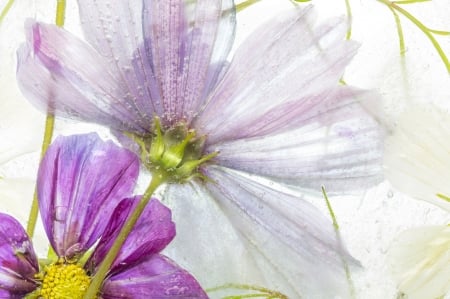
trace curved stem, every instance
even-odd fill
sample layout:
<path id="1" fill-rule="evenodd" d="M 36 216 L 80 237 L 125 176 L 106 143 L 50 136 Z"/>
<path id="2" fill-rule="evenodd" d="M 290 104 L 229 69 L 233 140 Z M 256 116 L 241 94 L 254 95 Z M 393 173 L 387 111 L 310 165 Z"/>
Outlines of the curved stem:
<path id="1" fill-rule="evenodd" d="M 352 31 L 352 21 L 353 19 L 351 7 L 349 0 L 345 0 L 346 10 L 347 15 L 347 19 L 349 27 L 346 34 L 346 38 L 348 41 L 351 37 Z"/>
<path id="2" fill-rule="evenodd" d="M 40 158 L 42 159 L 50 144 L 52 139 L 54 126 L 54 116 L 50 114 L 47 114 L 45 125 L 45 129 L 44 134 L 41 150 L 41 154 Z M 31 209 L 29 215 L 27 226 L 27 232 L 30 238 L 33 237 L 37 220 L 39 211 L 38 199 L 36 187 L 35 189 Z"/>
<path id="3" fill-rule="evenodd" d="M 52 140 L 55 120 L 54 115 L 48 112 L 46 118 L 44 135 L 41 150 L 41 154 L 40 158 L 42 159 L 50 144 Z M 39 212 L 38 198 L 36 188 L 35 190 L 27 224 L 27 232 L 30 238 L 33 238 L 34 233 Z M 65 0 L 57 0 L 55 23 L 58 27 L 62 27 L 64 24 L 66 3 Z M 3 18 L 3 12 L 2 15 Z"/>
<path id="4" fill-rule="evenodd" d="M 388 0 L 377 0 L 380 2 L 400 13 L 408 19 L 426 35 L 433 45 L 438 53 L 441 59 L 446 67 L 448 72 L 450 73 L 450 62 L 444 52 L 435 38 L 432 34 L 433 31 L 431 31 L 421 22 L 407 11 L 395 3 Z"/>
<path id="5" fill-rule="evenodd" d="M 324 186 L 321 187 L 321 188 L 323 196 L 326 202 L 327 208 L 328 210 L 333 223 L 333 225 L 335 232 L 337 241 L 339 245 L 339 246 L 343 247 L 342 244 L 342 240 L 341 235 L 339 229 L 340 229 L 337 220 L 336 216 L 333 210 Z M 351 298 L 356 298 L 356 291 L 351 275 L 348 263 L 344 256 L 340 253 L 341 260 L 343 264 L 345 273 L 346 274 L 346 278 L 349 285 L 349 289 Z"/>
<path id="6" fill-rule="evenodd" d="M 0 24 L 1 24 L 11 8 L 14 2 L 14 0 L 9 0 L 2 11 L 0 15 Z"/>
<path id="7" fill-rule="evenodd" d="M 131 214 L 127 219 L 120 231 L 116 239 L 102 262 L 98 268 L 84 296 L 85 299 L 96 298 L 100 290 L 104 280 L 108 273 L 112 264 L 116 258 L 124 242 L 150 200 L 152 195 L 159 186 L 165 181 L 165 177 L 157 174 L 153 174 L 152 179 L 150 183 L 135 209 L 133 210 Z"/>

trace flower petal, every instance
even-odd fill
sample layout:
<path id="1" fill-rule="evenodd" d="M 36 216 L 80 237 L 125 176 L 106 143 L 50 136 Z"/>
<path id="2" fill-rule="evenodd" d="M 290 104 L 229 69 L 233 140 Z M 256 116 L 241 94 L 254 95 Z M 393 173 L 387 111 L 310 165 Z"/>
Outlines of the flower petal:
<path id="1" fill-rule="evenodd" d="M 450 197 L 450 163 L 448 154 L 450 150 L 450 115 L 428 103 L 427 105 L 417 105 L 404 112 L 401 116 L 393 133 L 386 141 L 386 151 L 384 162 L 386 169 L 386 176 L 393 186 L 403 192 L 419 199 L 428 201 L 450 211 L 450 201 L 446 201 L 437 197 L 437 193 Z"/>
<path id="2" fill-rule="evenodd" d="M 144 132 L 149 128 L 151 119 L 143 119 L 130 103 L 129 97 L 118 74 L 113 72 L 111 65 L 106 59 L 93 50 L 90 46 L 64 30 L 55 26 L 29 21 L 26 26 L 27 36 L 27 43 L 18 50 L 18 65 L 17 76 L 20 88 L 27 98 L 34 104 L 45 111 L 49 111 L 61 116 L 75 118 L 110 126 L 117 129 Z"/>
<path id="3" fill-rule="evenodd" d="M 106 142 L 102 141 L 96 133 L 63 137 L 59 136 L 49 148 L 39 168 L 37 187 L 41 212 L 46 232 L 54 249 L 59 256 L 70 257 L 83 252 L 93 245 L 104 231 L 107 222 L 117 204 L 133 190 L 139 171 L 139 162 L 137 156 L 129 151 L 119 147 L 110 141 Z"/>
<path id="4" fill-rule="evenodd" d="M 307 202 L 293 195 L 277 190 L 236 173 L 216 167 L 209 167 L 206 175 L 216 182 L 207 184 L 209 193 L 194 185 L 194 189 L 170 187 L 167 197 L 173 207 L 174 218 L 178 225 L 178 236 L 165 252 L 194 274 L 205 287 L 209 288 L 230 283 L 250 285 L 258 285 L 281 292 L 293 298 L 331 298 L 338 294 L 348 294 L 342 258 L 346 259 L 352 265 L 358 264 L 339 244 L 331 224 L 317 209 Z M 191 204 L 194 196 L 196 204 Z M 182 206 L 189 204 L 191 209 Z M 199 257 L 193 260 L 192 256 Z"/>
<path id="5" fill-rule="evenodd" d="M 371 118 L 367 114 L 355 98 L 354 94 L 361 95 L 365 93 L 346 88 L 338 88 L 316 106 L 299 114 L 295 119 L 286 119 L 286 126 L 298 125 L 299 128 L 261 137 L 244 138 L 222 143 L 209 145 L 207 151 L 217 151 L 221 153 L 214 159 L 220 165 L 268 177 L 305 188 L 319 190 L 322 185 L 326 186 L 328 191 L 334 192 L 361 189 L 372 186 L 381 181 L 382 177 L 382 133 L 377 123 Z M 261 130 L 270 130 L 271 123 Z M 284 116 L 280 116 L 276 122 L 281 123 Z M 241 129 L 248 132 L 252 129 Z"/>
<path id="6" fill-rule="evenodd" d="M 141 261 L 150 255 L 158 253 L 167 246 L 175 236 L 175 225 L 171 219 L 171 211 L 154 197 L 148 204 L 131 232 L 128 236 L 112 266 L 112 272 L 117 272 L 124 268 L 128 268 Z M 93 253 L 87 264 L 89 268 L 95 271 L 95 267 L 99 265 L 107 253 L 117 236 L 125 221 L 133 209 L 137 206 L 140 196 L 123 200 L 116 208 L 104 233 L 102 238 Z"/>
<path id="7" fill-rule="evenodd" d="M 161 255 L 151 255 L 149 258 L 133 267 L 111 277 L 105 282 L 102 291 L 102 298 L 108 299 L 119 298 L 187 298 L 209 298 L 207 296 L 193 276 L 181 268 L 168 258 Z"/>
<path id="8" fill-rule="evenodd" d="M 204 96 L 214 85 L 223 68 L 225 59 L 229 52 L 234 38 L 235 20 L 235 14 L 233 1 L 205 0 L 193 1 L 173 0 L 144 1 L 144 29 L 146 54 L 152 57 L 153 66 L 161 87 L 161 92 L 164 111 L 163 120 L 166 124 L 176 122 L 185 119 L 189 122 L 196 112 L 199 105 L 204 102 Z"/>
<path id="9" fill-rule="evenodd" d="M 218 87 L 213 93 L 207 105 L 196 121 L 195 127 L 208 135 L 208 143 L 213 144 L 221 141 L 264 134 L 264 126 L 277 118 L 270 116 L 271 111 L 282 105 L 298 106 L 294 114 L 302 112 L 321 100 L 317 95 L 325 96 L 336 87 L 345 67 L 355 53 L 356 45 L 352 42 L 344 41 L 346 25 L 339 19 L 315 27 L 314 22 L 314 13 L 308 8 L 301 11 L 293 9 L 266 24 L 252 34 L 237 51 L 226 74 Z M 257 123 L 257 128 L 251 127 Z M 260 123 L 261 118 L 266 121 Z M 284 123 L 285 119 L 279 121 Z"/>
<path id="10" fill-rule="evenodd" d="M 33 291 L 36 287 L 34 281 L 34 276 L 39 270 L 38 262 L 30 240 L 19 222 L 12 217 L 6 214 L 0 213 L 0 290 L 4 290 L 13 296 L 23 295 Z"/>
<path id="11" fill-rule="evenodd" d="M 143 1 L 137 0 L 116 2 L 112 5 L 109 1 L 78 0 L 81 22 L 85 37 L 88 41 L 109 63 L 113 73 L 119 75 L 122 81 L 123 92 L 127 95 L 127 103 L 140 119 L 146 119 L 149 127 L 152 122 L 147 120 L 155 114 L 161 115 L 163 111 L 160 99 L 161 97 L 157 78 L 152 64 L 151 57 L 144 47 L 144 38 L 142 25 Z"/>
<path id="12" fill-rule="evenodd" d="M 408 230 L 402 233 L 394 243 L 387 254 L 391 265 L 393 273 L 398 283 L 398 287 L 400 291 L 406 294 L 408 299 L 440 298 L 447 294 L 450 290 L 450 226 L 436 226 L 422 227 Z"/>

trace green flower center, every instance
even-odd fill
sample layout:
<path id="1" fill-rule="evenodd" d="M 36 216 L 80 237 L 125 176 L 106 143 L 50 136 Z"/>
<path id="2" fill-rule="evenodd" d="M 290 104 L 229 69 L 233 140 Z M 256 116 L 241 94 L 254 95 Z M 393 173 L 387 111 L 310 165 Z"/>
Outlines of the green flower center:
<path id="1" fill-rule="evenodd" d="M 83 268 L 75 264 L 52 264 L 46 268 L 44 275 L 40 292 L 40 298 L 49 299 L 61 299 L 65 298 L 82 299 L 90 283 L 90 279 Z"/>
<path id="2" fill-rule="evenodd" d="M 155 116 L 153 133 L 146 136 L 129 135 L 133 140 L 139 144 L 141 151 L 141 160 L 146 167 L 154 175 L 158 175 L 163 179 L 169 182 L 182 183 L 194 177 L 200 177 L 206 180 L 206 177 L 199 172 L 199 166 L 217 156 L 219 152 L 213 152 L 203 156 L 203 151 L 205 140 L 205 136 L 197 137 L 195 130 L 189 130 L 185 124 L 181 123 L 163 131 L 159 118 Z"/>

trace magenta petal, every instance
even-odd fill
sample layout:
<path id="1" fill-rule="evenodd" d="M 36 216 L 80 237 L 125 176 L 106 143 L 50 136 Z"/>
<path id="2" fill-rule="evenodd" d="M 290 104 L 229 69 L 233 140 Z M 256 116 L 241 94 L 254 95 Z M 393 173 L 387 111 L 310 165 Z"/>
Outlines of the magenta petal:
<path id="1" fill-rule="evenodd" d="M 158 253 L 166 247 L 175 236 L 175 225 L 171 219 L 171 211 L 157 200 L 156 198 L 152 198 L 123 245 L 112 267 L 112 272 L 117 272 L 122 268 L 126 268 L 153 254 Z M 121 227 L 130 213 L 136 206 L 141 196 L 136 197 L 123 200 L 117 207 L 114 212 L 103 236 L 88 262 L 88 268 L 94 271 L 95 267 L 102 261 L 118 234 Z"/>
<path id="2" fill-rule="evenodd" d="M 32 291 L 37 287 L 33 280 L 39 269 L 38 262 L 32 244 L 25 231 L 18 221 L 6 214 L 0 213 L 0 298 L 11 298 L 9 297 L 1 297 L 2 291 L 14 298 Z"/>
<path id="3" fill-rule="evenodd" d="M 84 252 L 96 242 L 105 229 L 107 221 L 120 201 L 131 193 L 135 185 L 139 170 L 139 161 L 135 154 L 116 145 L 111 141 L 103 142 L 96 133 L 81 135 L 65 136 L 59 136 L 49 148 L 39 168 L 38 176 L 37 189 L 44 226 L 52 246 L 59 256 L 69 257 Z"/>
<path id="4" fill-rule="evenodd" d="M 105 282 L 102 291 L 102 298 L 106 299 L 121 298 L 156 298 L 161 299 L 168 298 L 209 298 L 192 275 L 182 269 L 167 257 L 160 255 L 152 255 L 151 257 L 133 267 L 111 277 Z"/>
<path id="5" fill-rule="evenodd" d="M 153 66 L 160 83 L 164 113 L 163 120 L 167 123 L 172 123 L 185 119 L 189 122 L 194 115 L 200 104 L 204 102 L 204 97 L 215 84 L 220 73 L 225 65 L 224 62 L 233 42 L 235 23 L 235 14 L 233 1 L 228 0 L 224 1 L 212 0 L 195 1 L 173 0 L 156 0 L 152 1 L 144 1 L 144 29 L 146 53 L 152 58 Z"/>
<path id="6" fill-rule="evenodd" d="M 145 132 L 151 124 L 151 118 L 143 118 L 142 115 L 134 105 L 134 99 L 129 95 L 125 84 L 110 62 L 98 53 L 87 44 L 65 30 L 52 25 L 28 21 L 26 25 L 27 43 L 18 50 L 18 64 L 17 75 L 20 88 L 30 101 L 44 111 L 49 111 L 61 116 L 74 118 L 97 123 L 118 129 Z"/>

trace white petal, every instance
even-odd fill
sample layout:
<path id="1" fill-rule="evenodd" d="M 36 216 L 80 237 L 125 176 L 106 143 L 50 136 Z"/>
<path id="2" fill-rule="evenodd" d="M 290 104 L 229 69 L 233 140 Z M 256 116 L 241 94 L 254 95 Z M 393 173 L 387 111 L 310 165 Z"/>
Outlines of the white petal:
<path id="1" fill-rule="evenodd" d="M 434 299 L 444 295 L 450 290 L 450 226 L 431 226 L 408 230 L 402 233 L 393 245 L 388 253 L 388 257 L 392 267 L 392 271 L 398 283 L 398 290 L 408 295 L 407 299 Z"/>
<path id="2" fill-rule="evenodd" d="M 436 196 L 437 192 L 450 197 L 450 161 L 449 157 L 450 149 L 450 115 L 430 105 L 424 106 L 418 105 L 408 110 L 402 115 L 392 136 L 388 138 L 386 142 L 385 165 L 387 178 L 393 185 L 401 191 L 412 196 L 438 205 L 450 212 L 450 202 L 440 199 Z"/>

